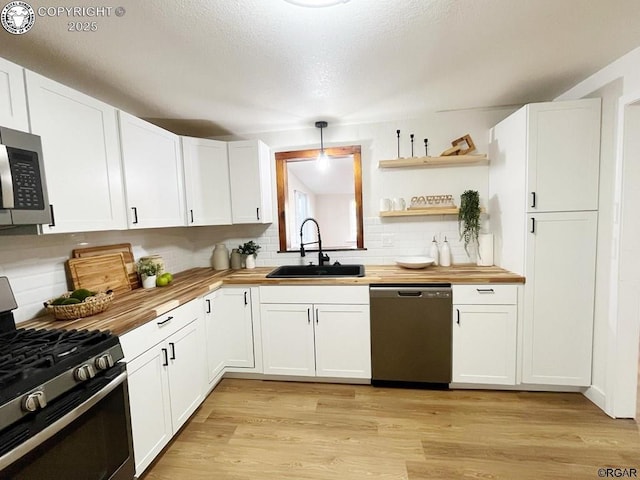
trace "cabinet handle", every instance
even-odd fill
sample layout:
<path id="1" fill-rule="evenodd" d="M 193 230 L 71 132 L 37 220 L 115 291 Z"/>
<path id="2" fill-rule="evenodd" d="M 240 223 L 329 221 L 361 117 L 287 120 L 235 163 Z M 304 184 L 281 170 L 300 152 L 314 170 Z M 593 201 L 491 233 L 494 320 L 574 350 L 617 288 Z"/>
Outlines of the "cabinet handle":
<path id="1" fill-rule="evenodd" d="M 319 315 L 318 308 L 316 308 L 315 312 L 316 320 L 316 324 L 318 324 L 319 320 Z"/>
<path id="2" fill-rule="evenodd" d="M 535 219 L 533 216 L 531 219 L 531 231 L 529 231 L 533 234 L 535 234 Z"/>
<path id="3" fill-rule="evenodd" d="M 208 298 L 206 301 L 207 305 L 207 309 L 206 313 L 208 314 L 211 313 L 211 302 Z"/>
<path id="4" fill-rule="evenodd" d="M 493 294 L 495 293 L 493 288 L 484 289 L 476 288 L 477 292 L 481 294 Z"/>
<path id="5" fill-rule="evenodd" d="M 460 310 L 458 309 L 456 309 L 457 313 L 457 324 L 460 325 Z"/>
<path id="6" fill-rule="evenodd" d="M 137 207 L 131 207 L 133 211 L 134 219 L 132 222 L 132 224 L 137 224 L 138 222 L 138 220 Z"/>
<path id="7" fill-rule="evenodd" d="M 258 207 L 257 206 L 256 211 L 257 220 L 260 220 L 260 208 Z"/>
<path id="8" fill-rule="evenodd" d="M 171 355 L 170 359 L 173 360 L 175 360 L 176 356 L 175 355 L 175 344 L 172 342 L 170 342 L 169 345 L 171 349 Z"/>
<path id="9" fill-rule="evenodd" d="M 190 222 L 193 223 L 194 223 L 194 216 L 193 209 L 190 209 Z"/>
<path id="10" fill-rule="evenodd" d="M 159 326 L 163 325 L 167 323 L 173 319 L 173 316 L 170 316 L 165 319 L 165 320 L 158 322 L 157 323 L 158 327 Z"/>
<path id="11" fill-rule="evenodd" d="M 246 306 L 248 304 L 247 299 L 247 291 L 245 291 L 244 294 L 244 305 Z"/>
<path id="12" fill-rule="evenodd" d="M 55 227 L 55 223 L 54 208 L 52 204 L 49 205 L 50 210 L 51 222 L 48 226 L 51 227 Z"/>
<path id="13" fill-rule="evenodd" d="M 166 348 L 162 348 L 161 350 L 162 350 L 164 358 L 164 363 L 161 365 L 164 366 L 168 366 L 168 352 Z"/>
<path id="14" fill-rule="evenodd" d="M 308 318 L 308 324 L 312 323 L 311 322 L 311 318 L 310 317 L 311 313 L 310 310 L 312 309 L 308 308 L 307 310 Z"/>
<path id="15" fill-rule="evenodd" d="M 531 208 L 536 208 L 536 194 L 535 192 L 531 192 L 532 200 Z"/>

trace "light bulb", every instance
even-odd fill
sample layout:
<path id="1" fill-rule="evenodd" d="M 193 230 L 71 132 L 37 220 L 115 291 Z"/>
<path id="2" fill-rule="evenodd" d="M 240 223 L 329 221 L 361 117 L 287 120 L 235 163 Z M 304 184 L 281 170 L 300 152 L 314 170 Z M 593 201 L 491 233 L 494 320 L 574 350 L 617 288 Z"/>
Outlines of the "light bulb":
<path id="1" fill-rule="evenodd" d="M 329 165 L 329 159 L 327 155 L 323 150 L 318 156 L 317 159 L 317 166 L 318 170 L 322 171 L 326 171 L 328 169 Z"/>

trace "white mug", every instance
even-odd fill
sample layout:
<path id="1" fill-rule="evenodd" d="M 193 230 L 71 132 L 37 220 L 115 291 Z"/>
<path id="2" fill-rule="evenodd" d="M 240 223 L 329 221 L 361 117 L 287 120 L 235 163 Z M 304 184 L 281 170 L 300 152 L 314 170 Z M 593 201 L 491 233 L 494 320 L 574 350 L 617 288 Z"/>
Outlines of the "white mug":
<path id="1" fill-rule="evenodd" d="M 397 211 L 401 211 L 406 209 L 406 204 L 404 198 L 394 198 L 393 201 L 393 210 Z"/>
<path id="2" fill-rule="evenodd" d="M 387 198 L 381 198 L 380 201 L 380 211 L 384 212 L 389 211 L 392 209 L 392 203 L 391 199 Z"/>

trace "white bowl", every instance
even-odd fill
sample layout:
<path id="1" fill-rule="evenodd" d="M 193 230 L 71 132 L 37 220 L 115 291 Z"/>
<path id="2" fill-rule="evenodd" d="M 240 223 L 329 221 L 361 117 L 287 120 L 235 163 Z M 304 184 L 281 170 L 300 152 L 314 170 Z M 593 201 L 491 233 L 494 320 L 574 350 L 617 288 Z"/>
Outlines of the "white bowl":
<path id="1" fill-rule="evenodd" d="M 403 257 L 396 260 L 396 263 L 400 266 L 406 268 L 417 269 L 424 268 L 434 263 L 434 259 L 430 257 L 420 256 L 413 257 Z"/>

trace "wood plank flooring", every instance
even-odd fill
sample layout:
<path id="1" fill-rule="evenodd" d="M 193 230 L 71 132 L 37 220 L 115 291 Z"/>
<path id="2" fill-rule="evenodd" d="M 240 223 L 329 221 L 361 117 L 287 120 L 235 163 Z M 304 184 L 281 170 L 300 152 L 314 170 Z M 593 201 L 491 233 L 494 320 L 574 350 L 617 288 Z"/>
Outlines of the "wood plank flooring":
<path id="1" fill-rule="evenodd" d="M 598 478 L 599 467 L 637 468 L 640 473 L 640 435 L 635 421 L 611 419 L 580 394 L 471 391 L 438 391 L 380 388 L 365 386 L 224 379 L 144 476 L 143 480 L 227 480 L 271 480 L 280 479 L 321 480 L 398 479 L 567 479 Z"/>

